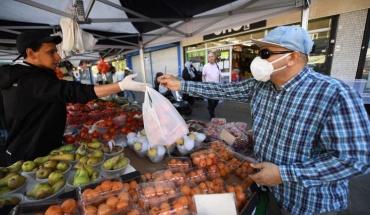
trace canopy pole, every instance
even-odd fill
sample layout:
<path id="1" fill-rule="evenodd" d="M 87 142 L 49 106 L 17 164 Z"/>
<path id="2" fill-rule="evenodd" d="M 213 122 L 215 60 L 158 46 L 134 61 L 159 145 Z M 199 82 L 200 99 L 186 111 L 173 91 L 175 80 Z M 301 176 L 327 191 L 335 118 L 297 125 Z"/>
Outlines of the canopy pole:
<path id="1" fill-rule="evenodd" d="M 146 74 L 144 60 L 143 44 L 142 40 L 140 40 L 139 43 L 139 48 L 140 60 L 142 75 L 144 84 L 145 82 L 146 84 Z"/>
<path id="2" fill-rule="evenodd" d="M 309 0 L 305 0 L 304 2 L 304 6 L 302 7 L 301 18 L 301 25 L 303 29 L 308 30 L 308 26 L 309 14 L 309 10 L 310 2 Z"/>

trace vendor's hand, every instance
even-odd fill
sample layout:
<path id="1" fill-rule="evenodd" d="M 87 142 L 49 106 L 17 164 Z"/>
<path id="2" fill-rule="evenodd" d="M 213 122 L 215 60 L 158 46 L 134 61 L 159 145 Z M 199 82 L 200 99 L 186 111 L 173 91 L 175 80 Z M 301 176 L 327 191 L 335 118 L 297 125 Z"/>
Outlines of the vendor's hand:
<path id="1" fill-rule="evenodd" d="M 261 163 L 251 164 L 251 168 L 252 167 L 259 170 L 260 171 L 254 174 L 248 176 L 257 183 L 264 186 L 275 186 L 280 184 L 283 182 L 281 176 L 279 168 L 279 166 L 275 164 L 268 162 L 263 162 Z"/>
<path id="2" fill-rule="evenodd" d="M 181 81 L 174 77 L 175 76 L 169 75 L 164 75 L 159 77 L 158 76 L 157 80 L 161 85 L 167 88 L 168 88 L 173 91 L 179 91 L 181 88 Z"/>
<path id="3" fill-rule="evenodd" d="M 131 80 L 137 76 L 137 74 L 133 74 L 125 77 L 122 81 L 118 82 L 120 87 L 121 91 L 127 90 L 136 91 L 140 91 L 145 92 L 147 86 L 149 87 L 153 87 L 149 84 L 140 82 L 138 82 Z"/>

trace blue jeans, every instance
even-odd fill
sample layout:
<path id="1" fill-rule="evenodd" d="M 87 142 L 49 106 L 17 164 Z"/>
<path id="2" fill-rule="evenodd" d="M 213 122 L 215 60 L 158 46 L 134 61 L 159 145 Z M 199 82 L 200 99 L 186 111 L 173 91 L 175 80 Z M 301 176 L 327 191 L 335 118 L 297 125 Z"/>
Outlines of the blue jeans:
<path id="1" fill-rule="evenodd" d="M 124 91 L 125 95 L 124 97 L 127 98 L 129 98 L 130 94 L 131 96 L 134 102 L 135 100 L 136 102 L 136 97 L 134 92 L 129 90 L 126 90 Z"/>
<path id="2" fill-rule="evenodd" d="M 8 133 L 6 127 L 5 117 L 1 116 L 0 117 L 0 144 L 5 144 L 5 140 L 7 139 Z"/>

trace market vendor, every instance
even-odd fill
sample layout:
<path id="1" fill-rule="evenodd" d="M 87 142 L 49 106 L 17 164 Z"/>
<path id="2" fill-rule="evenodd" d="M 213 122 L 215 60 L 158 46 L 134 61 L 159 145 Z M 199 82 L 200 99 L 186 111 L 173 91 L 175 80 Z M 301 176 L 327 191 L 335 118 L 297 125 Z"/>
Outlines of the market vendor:
<path id="1" fill-rule="evenodd" d="M 297 26 L 281 26 L 273 30 L 261 41 L 254 41 L 261 49 L 251 65 L 251 70 L 254 78 L 236 82 L 218 84 L 181 81 L 170 75 L 166 75 L 159 78 L 161 84 L 175 91 L 179 90 L 194 96 L 207 97 L 240 101 L 251 104 L 255 145 L 254 149 L 256 158 L 258 162 L 252 166 L 260 171 L 250 176 L 257 183 L 265 186 L 271 195 L 268 210 L 269 214 L 335 214 L 339 211 L 348 208 L 348 179 L 363 174 L 369 173 L 370 159 L 370 124 L 360 94 L 342 81 L 315 72 L 307 65 L 308 57 L 313 45 L 313 41 L 307 31 Z"/>
<path id="2" fill-rule="evenodd" d="M 7 162 L 10 164 L 20 160 L 32 160 L 37 157 L 47 155 L 51 150 L 61 146 L 66 123 L 66 103 L 86 103 L 90 100 L 116 93 L 125 90 L 144 91 L 147 84 L 133 81 L 133 76 L 129 76 L 117 83 L 96 86 L 61 80 L 58 79 L 55 72 L 56 67 L 61 59 L 57 51 L 56 45 L 62 42 L 61 36 L 52 36 L 46 35 L 40 32 L 22 32 L 17 38 L 17 49 L 20 55 L 17 59 L 24 57 L 23 63 L 13 65 L 9 65 L 0 67 L 0 87 L 4 99 L 5 115 L 9 133 L 6 142 L 6 150 Z"/>

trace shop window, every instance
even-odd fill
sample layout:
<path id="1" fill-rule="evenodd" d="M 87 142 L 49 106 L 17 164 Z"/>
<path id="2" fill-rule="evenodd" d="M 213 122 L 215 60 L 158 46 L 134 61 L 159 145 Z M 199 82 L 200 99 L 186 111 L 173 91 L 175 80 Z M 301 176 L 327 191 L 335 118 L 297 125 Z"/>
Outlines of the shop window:
<path id="1" fill-rule="evenodd" d="M 198 44 L 197 44 L 185 47 L 185 51 L 187 52 L 189 51 L 193 51 L 201 49 L 204 49 L 205 47 L 205 43 L 200 43 Z"/>
<path id="2" fill-rule="evenodd" d="M 197 71 L 201 71 L 205 63 L 206 59 L 206 52 L 205 50 L 201 50 L 199 51 L 187 52 L 186 55 L 186 61 L 191 61 L 196 69 Z"/>
<path id="3" fill-rule="evenodd" d="M 367 80 L 367 82 L 365 86 L 364 93 L 370 93 L 370 78 L 369 74 L 370 70 L 370 23 L 370 8 L 368 11 L 367 17 L 364 34 L 363 40 L 360 53 L 360 57 L 356 76 L 357 79 L 363 79 Z M 370 104 L 367 104 L 367 108 L 370 114 Z M 365 95 L 369 97 L 369 94 Z"/>

